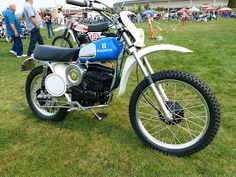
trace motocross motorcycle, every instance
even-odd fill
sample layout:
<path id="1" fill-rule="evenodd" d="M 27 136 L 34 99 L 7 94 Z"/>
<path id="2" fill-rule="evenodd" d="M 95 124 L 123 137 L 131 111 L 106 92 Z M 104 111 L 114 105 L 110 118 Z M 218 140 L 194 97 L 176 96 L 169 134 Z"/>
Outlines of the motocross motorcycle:
<path id="1" fill-rule="evenodd" d="M 11 43 L 12 41 L 12 40 L 11 36 L 7 35 L 6 27 L 4 23 L 0 26 L 0 38 L 4 39 L 7 41 L 5 42 Z"/>
<path id="2" fill-rule="evenodd" d="M 88 110 L 96 116 L 99 121 L 103 119 L 92 109 L 108 107 L 112 100 L 114 91 L 120 86 L 119 97 L 125 93 L 127 84 L 132 71 L 136 69 L 138 84 L 130 99 L 129 112 L 130 119 L 133 129 L 141 140 L 147 145 L 168 155 L 185 156 L 192 154 L 201 150 L 210 144 L 215 136 L 218 130 L 220 122 L 220 112 L 219 105 L 216 98 L 211 91 L 201 80 L 190 74 L 178 71 L 162 71 L 155 73 L 150 62 L 150 55 L 155 57 L 154 53 L 161 51 L 173 51 L 185 53 L 191 53 L 191 50 L 179 46 L 164 44 L 144 47 L 144 30 L 136 28 L 127 15 L 129 12 L 125 11 L 117 12 L 112 9 L 113 14 L 109 14 L 106 10 L 94 7 L 95 3 L 102 4 L 97 1 L 81 2 L 73 0 L 67 0 L 66 3 L 89 9 L 100 13 L 114 24 L 117 30 L 117 38 L 104 38 L 86 45 L 79 49 L 74 49 L 51 46 L 40 46 L 35 50 L 34 55 L 35 59 L 30 63 L 37 62 L 42 65 L 33 69 L 29 75 L 26 84 L 26 98 L 31 109 L 39 119 L 47 121 L 59 121 L 64 120 L 68 113 L 75 110 L 80 111 Z M 116 63 L 116 67 L 107 67 L 101 63 L 112 61 Z M 140 72 L 145 77 L 141 82 Z M 127 54 L 128 58 L 124 61 Z"/>
<path id="3" fill-rule="evenodd" d="M 116 37 L 116 34 L 113 33 L 108 30 L 112 27 L 107 22 L 88 26 L 80 24 L 75 18 L 71 17 L 67 17 L 66 20 L 66 26 L 64 27 L 60 27 L 55 29 L 54 32 L 58 32 L 61 31 L 62 35 L 55 37 L 52 43 L 53 46 L 65 47 L 69 48 L 73 48 L 73 43 L 77 46 L 75 47 L 80 47 L 85 44 L 92 42 L 105 37 Z"/>
<path id="4" fill-rule="evenodd" d="M 22 39 L 26 39 L 28 35 L 29 38 L 30 34 L 28 30 L 27 30 L 25 21 L 21 21 L 22 34 L 21 37 Z"/>

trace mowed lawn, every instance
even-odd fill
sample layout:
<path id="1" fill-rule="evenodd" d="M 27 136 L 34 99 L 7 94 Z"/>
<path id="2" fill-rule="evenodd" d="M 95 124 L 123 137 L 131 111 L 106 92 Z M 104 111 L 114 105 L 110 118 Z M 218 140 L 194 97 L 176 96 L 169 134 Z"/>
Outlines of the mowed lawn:
<path id="1" fill-rule="evenodd" d="M 161 70 L 181 70 L 192 73 L 205 81 L 218 97 L 221 106 L 222 118 L 220 129 L 217 136 L 212 144 L 202 151 L 189 157 L 181 158 L 167 156 L 144 146 L 132 129 L 129 120 L 128 111 L 129 99 L 136 85 L 134 72 L 130 80 L 126 94 L 119 98 L 115 94 L 113 102 L 109 108 L 101 110 L 108 113 L 108 118 L 100 122 L 96 121 L 93 115 L 87 112 L 71 112 L 64 122 L 56 123 L 45 123 L 36 119 L 27 105 L 24 90 L 28 72 L 20 73 L 20 66 L 23 60 L 14 58 L 9 53 L 10 45 L 0 40 L 0 176 L 16 176 L 23 177 L 27 176 L 40 177 L 80 176 L 113 177 L 117 176 L 122 177 L 136 176 L 145 177 L 170 176 L 236 176 L 236 20 L 220 20 L 206 23 L 189 23 L 183 28 L 176 22 L 160 22 L 164 39 L 160 42 L 149 39 L 147 24 L 138 25 L 146 30 L 146 44 L 151 45 L 161 43 L 169 43 L 183 46 L 191 49 L 195 52 L 191 54 L 181 54 L 173 52 L 162 52 L 150 56 L 149 59 L 157 72 Z M 47 38 L 45 29 L 43 33 L 46 44 L 52 43 Z M 24 42 L 25 53 L 29 42 L 27 38 Z M 155 23 L 154 28 L 157 28 Z"/>

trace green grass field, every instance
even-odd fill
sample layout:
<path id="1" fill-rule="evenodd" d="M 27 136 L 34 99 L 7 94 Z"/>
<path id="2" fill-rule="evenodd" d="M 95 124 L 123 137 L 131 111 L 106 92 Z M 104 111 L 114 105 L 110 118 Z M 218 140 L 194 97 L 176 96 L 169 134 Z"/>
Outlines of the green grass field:
<path id="1" fill-rule="evenodd" d="M 103 111 L 108 112 L 108 118 L 101 122 L 96 121 L 93 115 L 87 112 L 72 112 L 63 123 L 45 123 L 36 119 L 27 105 L 24 90 L 27 73 L 20 72 L 20 66 L 23 60 L 12 57 L 9 53 L 11 45 L 1 40 L 0 45 L 0 166 L 0 176 L 17 176 L 21 177 L 30 176 L 38 177 L 81 176 L 111 177 L 116 176 L 122 177 L 135 176 L 146 177 L 169 176 L 236 176 L 236 78 L 236 20 L 220 20 L 206 23 L 187 23 L 185 27 L 176 26 L 176 31 L 165 31 L 178 23 L 161 22 L 163 41 L 149 40 L 147 24 L 139 25 L 146 30 L 146 44 L 151 45 L 161 43 L 169 43 L 183 46 L 191 49 L 195 52 L 191 54 L 182 54 L 170 52 L 163 52 L 150 56 L 149 58 L 156 71 L 173 69 L 190 72 L 204 80 L 217 96 L 221 105 L 222 117 L 221 126 L 217 136 L 212 144 L 202 151 L 189 157 L 181 158 L 166 156 L 143 145 L 132 129 L 129 121 L 128 110 L 129 98 L 136 85 L 134 74 L 130 80 L 126 94 L 119 98 L 115 96 L 112 105 Z M 50 45 L 51 41 L 46 39 L 46 31 L 42 31 L 46 43 Z M 27 38 L 24 42 L 25 53 L 29 42 Z"/>

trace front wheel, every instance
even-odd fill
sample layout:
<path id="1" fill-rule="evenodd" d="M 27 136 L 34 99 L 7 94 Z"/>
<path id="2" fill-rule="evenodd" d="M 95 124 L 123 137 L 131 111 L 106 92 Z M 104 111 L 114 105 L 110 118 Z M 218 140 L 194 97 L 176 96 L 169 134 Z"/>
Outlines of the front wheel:
<path id="1" fill-rule="evenodd" d="M 48 121 L 53 122 L 60 121 L 64 120 L 68 113 L 66 109 L 60 108 L 53 108 L 58 105 L 57 104 L 57 98 L 48 98 L 44 96 L 46 94 L 45 90 L 46 89 L 42 87 L 43 73 L 43 68 L 44 67 L 40 66 L 31 71 L 26 82 L 26 97 L 29 105 L 34 114 L 40 119 L 44 121 Z"/>
<path id="2" fill-rule="evenodd" d="M 174 71 L 165 71 L 152 75 L 152 78 L 156 86 L 161 86 L 166 94 L 167 98 L 163 99 L 167 108 L 172 115 L 173 119 L 171 120 L 166 119 L 159 106 L 158 105 L 150 86 L 146 80 L 142 81 L 135 90 L 131 98 L 129 110 L 131 123 L 135 131 L 144 143 L 152 148 L 165 153 L 165 154 L 179 156 L 186 156 L 192 154 L 201 150 L 211 143 L 217 132 L 220 124 L 220 112 L 219 105 L 216 98 L 212 93 L 208 87 L 195 77 L 186 73 Z"/>
<path id="3" fill-rule="evenodd" d="M 53 46 L 61 47 L 68 48 L 73 48 L 73 46 L 71 42 L 67 37 L 63 36 L 58 36 L 56 37 L 55 37 L 52 43 Z"/>

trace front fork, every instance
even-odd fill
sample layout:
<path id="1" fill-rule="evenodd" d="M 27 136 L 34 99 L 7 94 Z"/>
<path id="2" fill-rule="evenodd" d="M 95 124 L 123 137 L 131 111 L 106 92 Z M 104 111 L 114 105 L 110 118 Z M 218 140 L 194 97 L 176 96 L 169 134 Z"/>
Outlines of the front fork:
<path id="1" fill-rule="evenodd" d="M 133 55 L 142 71 L 145 77 L 150 85 L 152 91 L 155 96 L 155 97 L 162 112 L 167 120 L 173 120 L 173 116 L 172 115 L 166 106 L 165 102 L 169 100 L 168 99 L 165 93 L 163 88 L 162 88 L 161 84 L 158 84 L 157 88 L 155 84 L 153 81 L 151 76 L 150 75 L 154 74 L 154 72 L 146 57 L 143 58 L 143 63 L 140 57 L 138 55 L 137 51 L 135 51 L 134 50 Z M 144 64 L 146 65 L 147 69 L 145 68 Z"/>

